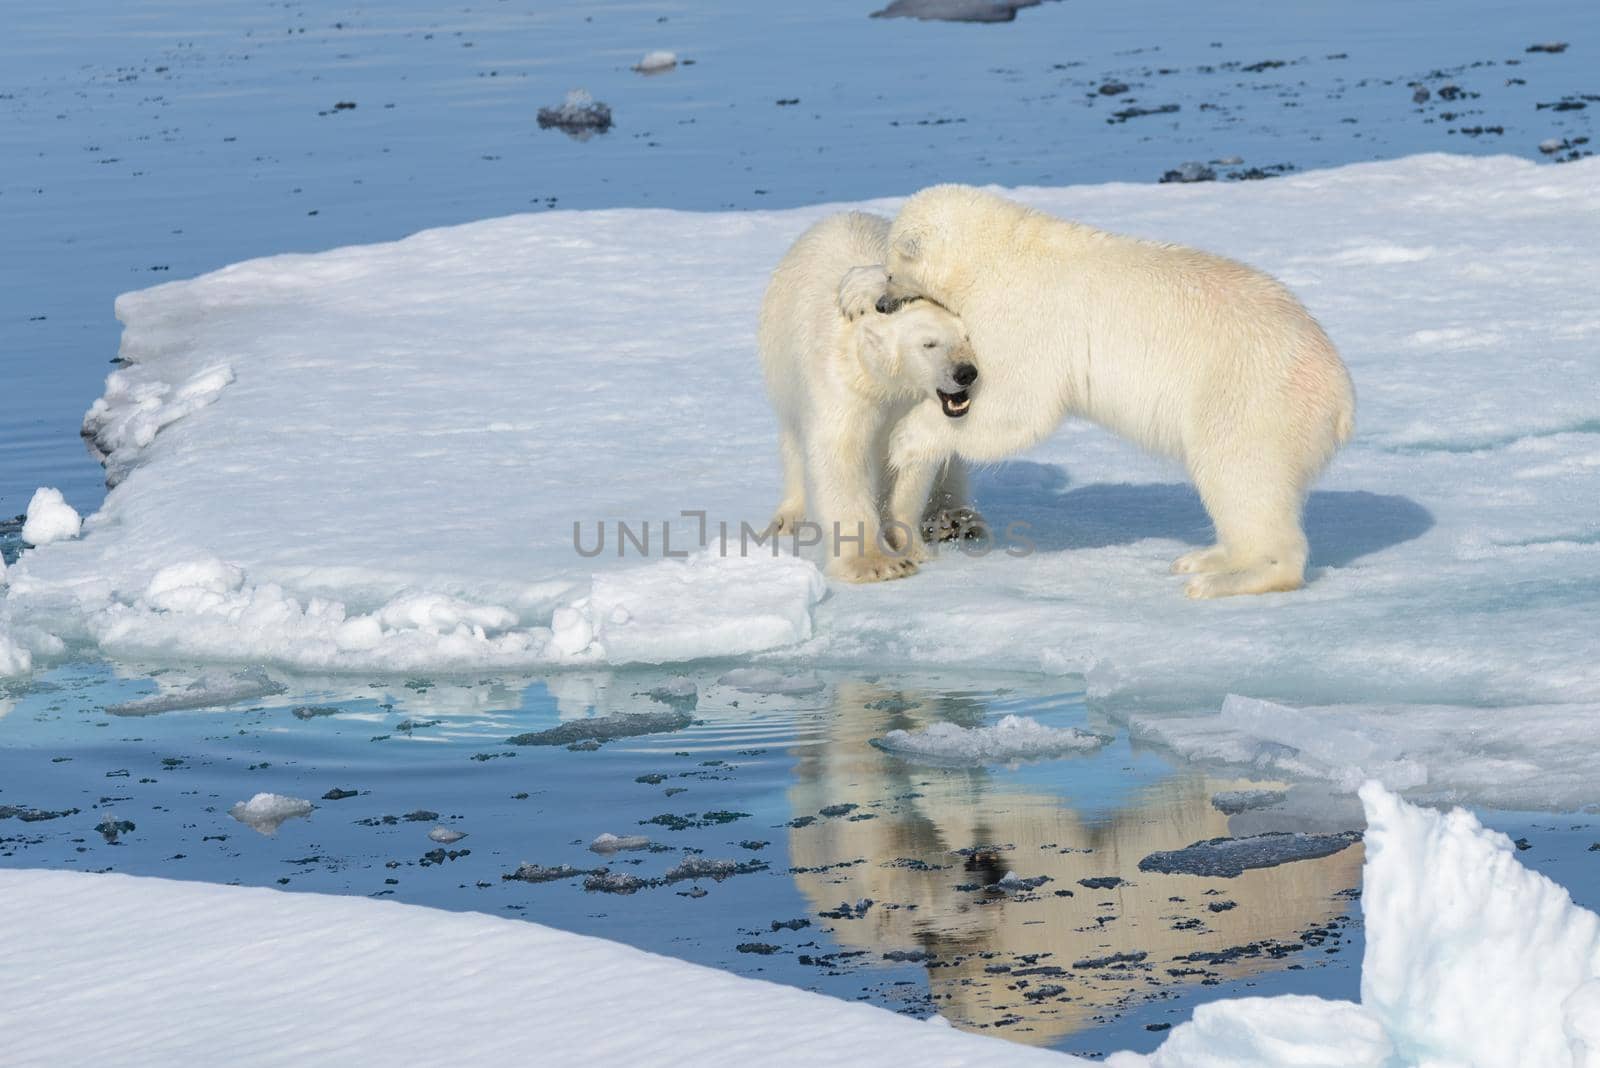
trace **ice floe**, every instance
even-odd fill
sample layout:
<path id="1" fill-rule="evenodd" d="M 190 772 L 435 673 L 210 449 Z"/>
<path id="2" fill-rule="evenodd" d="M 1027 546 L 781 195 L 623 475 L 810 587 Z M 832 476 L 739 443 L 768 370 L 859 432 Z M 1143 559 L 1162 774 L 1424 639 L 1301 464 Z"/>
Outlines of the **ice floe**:
<path id="1" fill-rule="evenodd" d="M 993 526 L 1028 523 L 1031 555 L 944 553 L 910 581 L 830 590 L 809 561 L 743 535 L 764 532 L 780 483 L 772 420 L 751 351 L 760 290 L 789 240 L 834 206 L 772 212 L 594 211 L 518 216 L 420 233 L 396 243 L 263 259 L 121 297 L 124 360 L 85 422 L 117 485 L 81 537 L 32 548 L 10 567 L 0 619 L 7 675 L 52 662 L 66 644 L 150 662 L 254 664 L 341 673 L 600 667 L 762 655 L 761 669 L 914 664 L 1085 675 L 1095 708 L 1179 753 L 1351 789 L 1368 775 L 1421 796 L 1550 805 L 1600 802 L 1579 766 L 1600 748 L 1600 666 L 1591 636 L 1600 631 L 1600 402 L 1591 358 L 1600 333 L 1587 282 L 1600 268 L 1600 165 L 1432 155 L 1247 182 L 1014 190 L 1028 204 L 1087 222 L 1228 253 L 1281 276 L 1325 324 L 1350 364 L 1359 395 L 1358 433 L 1307 501 L 1312 581 L 1298 593 L 1188 605 L 1166 564 L 1210 535 L 1203 509 L 1178 472 L 1094 427 L 1070 423 L 1026 456 L 977 473 L 976 496 Z M 1222 710 L 1229 694 L 1290 712 Z M 1303 725 L 1291 738 L 1270 727 L 1275 714 Z"/>

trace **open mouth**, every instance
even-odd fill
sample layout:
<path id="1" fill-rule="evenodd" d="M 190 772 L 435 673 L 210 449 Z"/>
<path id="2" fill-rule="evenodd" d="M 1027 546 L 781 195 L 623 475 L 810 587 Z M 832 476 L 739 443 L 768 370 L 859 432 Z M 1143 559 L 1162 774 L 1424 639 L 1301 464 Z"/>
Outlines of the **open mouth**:
<path id="1" fill-rule="evenodd" d="M 968 391 L 964 390 L 954 393 L 949 393 L 942 390 L 936 390 L 944 414 L 951 419 L 960 418 L 967 414 L 971 401 Z"/>

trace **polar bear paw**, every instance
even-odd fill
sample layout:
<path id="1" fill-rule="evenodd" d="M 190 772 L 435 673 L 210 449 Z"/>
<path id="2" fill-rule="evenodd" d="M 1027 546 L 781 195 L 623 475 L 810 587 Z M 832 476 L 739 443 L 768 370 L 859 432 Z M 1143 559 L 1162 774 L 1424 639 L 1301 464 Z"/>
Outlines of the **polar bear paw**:
<path id="1" fill-rule="evenodd" d="M 884 581 L 907 577 L 916 573 L 918 566 L 916 562 L 908 557 L 899 557 L 874 553 L 858 556 L 842 557 L 836 560 L 830 568 L 830 575 L 841 580 L 854 583 L 866 583 Z"/>
<path id="2" fill-rule="evenodd" d="M 780 507 L 771 520 L 765 533 L 773 533 L 779 535 L 794 535 L 805 521 L 803 511 L 798 508 Z"/>
<path id="3" fill-rule="evenodd" d="M 1171 574 L 1199 574 L 1231 570 L 1229 552 L 1219 544 L 1186 553 L 1175 560 L 1171 566 Z"/>
<path id="4" fill-rule="evenodd" d="M 1285 592 L 1300 589 L 1304 585 L 1303 570 L 1291 566 L 1272 563 L 1229 572 L 1198 574 L 1185 584 L 1185 594 L 1192 599 L 1210 599 L 1233 596 Z"/>
<path id="5" fill-rule="evenodd" d="M 888 273 L 883 265 L 872 265 L 853 268 L 845 272 L 840 282 L 837 299 L 840 312 L 849 320 L 853 321 L 875 310 L 880 299 L 886 294 L 888 287 Z"/>
<path id="6" fill-rule="evenodd" d="M 924 539 L 929 542 L 986 541 L 989 537 L 989 529 L 985 520 L 976 510 L 966 507 L 939 510 L 924 519 L 921 530 Z"/>

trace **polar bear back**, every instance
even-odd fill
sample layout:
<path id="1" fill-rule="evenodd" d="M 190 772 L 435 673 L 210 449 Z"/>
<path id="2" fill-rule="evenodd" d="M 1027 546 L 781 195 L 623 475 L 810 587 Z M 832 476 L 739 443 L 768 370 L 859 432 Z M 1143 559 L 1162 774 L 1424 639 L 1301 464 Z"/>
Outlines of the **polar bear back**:
<path id="1" fill-rule="evenodd" d="M 1262 419 L 1324 456 L 1350 434 L 1354 403 L 1348 374 L 1322 328 L 1282 284 L 1244 264 L 1195 249 L 1126 237 L 1038 212 L 980 189 L 940 185 L 914 195 L 893 223 L 886 262 L 895 281 L 948 307 L 965 321 L 985 377 L 972 414 L 955 431 L 963 456 L 990 460 L 1027 447 L 1048 435 L 1065 415 L 1082 415 L 1158 452 L 1186 460 L 1220 421 Z"/>

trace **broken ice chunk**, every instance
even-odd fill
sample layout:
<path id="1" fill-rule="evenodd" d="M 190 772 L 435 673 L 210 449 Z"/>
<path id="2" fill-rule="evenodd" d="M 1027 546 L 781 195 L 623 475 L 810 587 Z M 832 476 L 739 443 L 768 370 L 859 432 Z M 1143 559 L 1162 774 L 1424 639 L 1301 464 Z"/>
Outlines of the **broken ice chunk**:
<path id="1" fill-rule="evenodd" d="M 228 812 L 232 817 L 264 835 L 273 836 L 285 820 L 309 816 L 314 807 L 310 801 L 267 792 L 256 793 L 250 800 L 236 803 Z"/>

